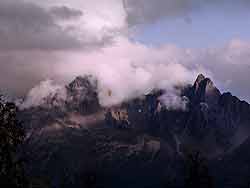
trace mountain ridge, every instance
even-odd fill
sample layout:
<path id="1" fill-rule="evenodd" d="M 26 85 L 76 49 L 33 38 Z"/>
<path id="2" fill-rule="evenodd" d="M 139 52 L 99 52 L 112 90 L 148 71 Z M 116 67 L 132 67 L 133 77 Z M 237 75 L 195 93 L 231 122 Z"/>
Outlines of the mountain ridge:
<path id="1" fill-rule="evenodd" d="M 66 100 L 51 108 L 40 106 L 22 110 L 19 115 L 20 119 L 24 122 L 28 134 L 26 140 L 25 149 L 33 160 L 31 159 L 29 173 L 41 176 L 50 175 L 52 183 L 65 176 L 64 168 L 69 169 L 80 175 L 87 169 L 102 175 L 106 174 L 105 178 L 100 180 L 103 184 L 111 186 L 124 184 L 124 188 L 136 186 L 128 182 L 142 183 L 142 179 L 146 177 L 152 177 L 144 182 L 145 184 L 152 183 L 158 186 L 159 178 L 163 178 L 167 174 L 172 177 L 171 173 L 178 174 L 175 178 L 179 178 L 181 172 L 178 166 L 183 163 L 183 159 L 189 151 L 199 151 L 211 161 L 216 161 L 229 155 L 235 151 L 250 138 L 250 105 L 227 93 L 220 93 L 211 80 L 203 75 L 199 75 L 193 85 L 180 87 L 180 97 L 188 98 L 187 109 L 171 109 L 164 105 L 159 97 L 165 94 L 165 90 L 155 90 L 148 94 L 122 103 L 118 105 L 107 107 L 103 107 L 99 104 L 97 90 L 97 82 L 92 76 L 78 77 L 66 87 Z M 72 180 L 75 187 L 80 187 L 80 180 L 72 175 L 66 174 Z M 51 96 L 48 101 L 55 100 Z M 150 172 L 144 169 L 151 169 Z"/>

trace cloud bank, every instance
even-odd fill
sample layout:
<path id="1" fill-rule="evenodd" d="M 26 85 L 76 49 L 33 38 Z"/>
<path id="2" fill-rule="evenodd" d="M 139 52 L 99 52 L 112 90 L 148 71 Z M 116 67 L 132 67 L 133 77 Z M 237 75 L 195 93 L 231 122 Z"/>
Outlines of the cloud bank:
<path id="1" fill-rule="evenodd" d="M 188 16 L 191 12 L 198 11 L 207 6 L 216 6 L 224 10 L 238 12 L 240 7 L 249 7 L 249 2 L 245 0 L 233 1 L 217 0 L 207 1 L 189 0 L 185 1 L 177 0 L 105 0 L 101 1 L 97 0 L 88 1 L 76 0 L 69 1 L 65 0 L 44 1 L 24 0 L 1 0 L 0 5 L 0 84 L 0 88 L 13 95 L 20 96 L 28 93 L 28 91 L 44 80 L 51 79 L 60 85 L 66 84 L 79 75 L 92 74 L 97 77 L 100 83 L 99 92 L 100 101 L 104 105 L 112 105 L 150 91 L 154 88 L 161 88 L 172 91 L 174 85 L 182 83 L 192 83 L 199 72 L 203 73 L 211 77 L 222 90 L 229 90 L 244 99 L 250 100 L 248 78 L 250 63 L 250 42 L 234 39 L 221 47 L 206 49 L 184 49 L 172 44 L 155 47 L 133 41 L 130 36 L 134 34 L 134 28 L 141 24 L 149 24 L 164 19 L 171 19 Z M 112 90 L 112 97 L 107 97 L 108 90 Z M 42 82 L 47 84 L 52 87 L 48 82 Z"/>
<path id="2" fill-rule="evenodd" d="M 26 108 L 34 107 L 44 105 L 42 104 L 46 104 L 46 100 L 50 97 L 52 98 L 56 96 L 58 100 L 65 101 L 66 99 L 66 88 L 60 85 L 55 84 L 52 80 L 45 80 L 47 81 L 43 81 L 38 85 L 30 90 L 27 96 L 25 101 L 22 103 L 21 104 L 21 108 L 25 109 Z M 48 104 L 51 105 L 53 104 Z"/>
<path id="3" fill-rule="evenodd" d="M 184 108 L 186 101 L 178 97 L 178 93 L 174 90 L 174 86 L 181 84 L 192 84 L 198 74 L 202 73 L 210 77 L 214 80 L 216 85 L 223 91 L 229 90 L 235 93 L 239 92 L 238 95 L 243 98 L 247 98 L 249 89 L 248 76 L 250 62 L 248 57 L 250 56 L 250 47 L 249 43 L 244 42 L 237 40 L 232 41 L 225 46 L 218 48 L 197 50 L 179 48 L 173 45 L 167 45 L 160 47 L 149 47 L 139 43 L 132 42 L 124 38 L 121 38 L 116 40 L 114 46 L 104 48 L 102 51 L 96 51 L 85 54 L 77 53 L 66 55 L 56 54 L 64 60 L 62 61 L 59 60 L 54 71 L 51 76 L 59 83 L 67 83 L 73 80 L 76 76 L 81 75 L 91 74 L 98 78 L 99 84 L 99 98 L 102 105 L 105 106 L 114 105 L 126 100 L 145 94 L 155 89 L 166 89 L 170 94 L 164 98 L 165 104 L 172 108 L 175 105 L 182 109 Z M 241 74 L 232 78 L 232 75 L 241 71 Z M 109 91 L 112 91 L 112 96 L 109 95 Z"/>
<path id="4" fill-rule="evenodd" d="M 77 53 L 73 54 L 71 53 L 66 56 L 59 53 L 57 56 L 63 58 L 63 61 L 59 61 L 56 64 L 56 69 L 52 74 L 54 78 L 58 83 L 65 84 L 70 82 L 77 76 L 90 74 L 94 76 L 98 79 L 98 89 L 99 99 L 102 106 L 108 106 L 115 105 L 130 99 L 150 92 L 154 89 L 167 89 L 172 91 L 175 85 L 191 83 L 195 78 L 198 73 L 196 67 L 190 68 L 180 63 L 185 57 L 185 54 L 182 55 L 183 51 L 173 46 L 165 46 L 161 48 L 153 48 L 147 47 L 139 43 L 134 43 L 124 38 L 120 38 L 115 41 L 116 45 L 104 48 L 102 51 L 90 52 L 86 54 Z M 42 87 L 47 82 L 42 82 L 42 85 L 39 85 L 30 91 L 37 91 L 46 87 Z M 52 84 L 47 84 L 47 88 L 51 88 Z M 34 93 L 32 92 L 28 94 L 31 98 Z M 53 89 L 45 89 L 51 91 Z M 45 93 L 50 94 L 50 92 Z"/>

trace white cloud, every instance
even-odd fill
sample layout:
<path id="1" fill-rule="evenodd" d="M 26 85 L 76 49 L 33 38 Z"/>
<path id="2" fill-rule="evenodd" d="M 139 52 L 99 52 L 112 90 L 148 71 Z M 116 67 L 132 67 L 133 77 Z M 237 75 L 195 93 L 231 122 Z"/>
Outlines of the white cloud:
<path id="1" fill-rule="evenodd" d="M 57 100 L 60 100 L 65 101 L 66 99 L 66 88 L 62 86 L 56 84 L 51 80 L 47 80 L 40 83 L 40 84 L 30 90 L 28 94 L 24 103 L 22 103 L 20 107 L 25 109 L 26 108 L 34 107 L 43 105 L 44 104 L 45 104 L 48 97 L 53 98 L 56 94 Z M 48 105 L 53 105 L 51 104 L 47 104 Z"/>
<path id="2" fill-rule="evenodd" d="M 30 2 L 35 3 L 42 7 L 49 9 L 54 6 L 66 6 L 72 8 L 81 10 L 83 12 L 83 16 L 78 19 L 60 23 L 62 27 L 66 27 L 70 26 L 74 28 L 74 35 L 81 39 L 82 37 L 86 40 L 87 39 L 100 41 L 104 38 L 111 37 L 122 30 L 126 29 L 127 26 L 126 21 L 126 13 L 123 7 L 122 0 L 101 0 L 103 1 L 95 0 L 90 1 L 86 0 L 70 0 L 72 1 L 64 0 L 52 0 L 54 1 L 46 0 L 42 1 L 26 0 L 26 2 Z"/>
<path id="3" fill-rule="evenodd" d="M 179 84 L 188 83 L 192 84 L 199 72 L 210 77 L 222 91 L 230 91 L 244 99 L 249 99 L 249 92 L 250 88 L 248 81 L 250 66 L 250 47 L 249 43 L 238 40 L 234 40 L 223 47 L 219 48 L 198 50 L 200 49 L 184 49 L 171 45 L 167 45 L 160 47 L 149 47 L 145 45 L 133 42 L 125 38 L 119 38 L 112 46 L 102 49 L 104 50 L 84 53 L 56 54 L 62 57 L 61 62 L 56 64 L 57 69 L 53 73 L 53 77 L 64 82 L 70 82 L 75 76 L 87 74 L 93 74 L 99 79 L 100 85 L 99 97 L 103 105 L 115 104 L 133 97 L 146 93 L 154 88 L 161 88 L 171 90 L 175 85 Z M 108 97 L 108 90 L 112 90 L 112 97 Z"/>
<path id="4" fill-rule="evenodd" d="M 140 95 L 147 93 L 156 88 L 161 88 L 170 90 L 177 84 L 191 83 L 195 78 L 198 73 L 196 67 L 190 68 L 183 63 L 186 56 L 189 52 L 188 51 L 179 49 L 173 46 L 166 46 L 159 48 L 148 47 L 139 43 L 134 43 L 124 38 L 119 38 L 113 46 L 107 47 L 101 51 L 86 53 L 79 53 L 63 55 L 63 62 L 57 64 L 57 69 L 53 75 L 59 80 L 63 80 L 67 82 L 71 81 L 75 76 L 87 74 L 92 74 L 98 78 L 99 84 L 99 98 L 102 105 L 105 106 L 113 105 Z M 111 90 L 112 96 L 108 95 Z"/>
<path id="5" fill-rule="evenodd" d="M 153 88 L 170 88 L 179 82 L 187 82 L 191 83 L 199 72 L 212 76 L 216 83 L 223 89 L 227 89 L 244 98 L 250 99 L 249 94 L 250 87 L 248 83 L 250 60 L 250 43 L 239 40 L 234 40 L 223 47 L 219 48 L 198 50 L 178 48 L 177 46 L 167 44 L 160 47 L 155 47 L 133 42 L 125 35 L 131 24 L 133 25 L 142 19 L 147 23 L 169 16 L 179 16 L 187 13 L 196 7 L 197 0 L 182 1 L 160 0 L 155 1 L 143 0 L 134 1 L 130 0 L 94 0 L 90 1 L 84 0 L 45 0 L 41 1 L 27 0 L 8 0 L 8 2 L 31 3 L 36 5 L 36 11 L 32 10 L 33 5 L 27 4 L 23 7 L 28 11 L 22 11 L 15 6 L 11 8 L 12 12 L 0 12 L 0 20 L 6 21 L 9 29 L 14 35 L 11 45 L 13 52 L 0 52 L 0 63 L 2 67 L 0 83 L 1 87 L 17 93 L 21 90 L 31 88 L 40 81 L 49 78 L 64 83 L 68 82 L 76 76 L 91 73 L 97 76 L 101 82 L 99 97 L 104 105 L 116 103 L 149 91 Z M 21 21 L 35 18 L 46 26 L 44 35 L 29 35 L 28 29 L 34 29 L 34 25 L 24 22 L 29 25 L 19 33 L 14 28 L 14 18 L 8 21 L 11 17 L 5 15 L 15 15 L 13 10 L 19 10 Z M 63 19 L 55 20 L 49 15 L 45 15 L 54 7 L 65 7 L 69 10 L 80 13 L 77 19 Z M 108 89 L 113 91 L 112 98 L 106 98 Z M 80 48 L 73 50 L 78 44 L 81 40 Z M 239 3 L 247 5 L 245 0 L 241 0 Z M 93 50 L 88 51 L 82 45 Z M 217 3 L 220 1 L 214 0 L 211 3 Z M 38 48 L 42 43 L 44 48 Z M 167 11 L 170 7 L 172 11 Z"/>

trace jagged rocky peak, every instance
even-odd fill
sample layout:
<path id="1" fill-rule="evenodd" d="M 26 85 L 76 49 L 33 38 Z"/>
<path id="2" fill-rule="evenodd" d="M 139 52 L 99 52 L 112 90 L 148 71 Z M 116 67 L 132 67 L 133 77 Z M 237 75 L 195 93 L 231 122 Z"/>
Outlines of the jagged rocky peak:
<path id="1" fill-rule="evenodd" d="M 209 92 L 217 92 L 221 93 L 219 91 L 214 84 L 211 79 L 206 77 L 202 74 L 199 74 L 193 86 L 196 92 L 199 92 L 200 91 L 205 93 L 203 94 L 207 94 Z"/>
<path id="2" fill-rule="evenodd" d="M 20 105 L 24 105 L 23 109 L 29 109 L 30 106 L 37 110 L 41 109 L 42 110 L 58 111 L 67 113 L 68 112 L 73 112 L 82 113 L 86 114 L 95 112 L 100 107 L 98 98 L 97 83 L 97 79 L 89 74 L 85 76 L 79 76 L 75 78 L 72 82 L 65 86 L 61 86 L 56 88 L 50 93 L 46 96 L 42 98 L 40 102 L 32 106 L 28 103 L 33 103 L 32 98 L 27 98 L 31 101 L 27 100 Z M 26 103 L 28 104 L 27 107 L 25 107 Z M 36 100 L 36 95 L 35 98 Z"/>
<path id="3" fill-rule="evenodd" d="M 84 76 L 79 76 L 74 79 L 67 87 L 66 85 L 67 93 L 67 105 L 70 109 L 74 111 L 78 111 L 81 113 L 86 114 L 91 113 L 97 111 L 100 107 L 99 101 L 98 98 L 98 83 L 96 78 L 91 75 L 88 75 Z"/>
<path id="4" fill-rule="evenodd" d="M 67 88 L 71 91 L 84 90 L 97 90 L 97 79 L 93 77 L 95 76 L 89 75 L 85 75 L 87 76 L 78 76 L 69 84 Z"/>
<path id="5" fill-rule="evenodd" d="M 211 106 L 212 105 L 216 105 L 221 95 L 220 91 L 219 90 L 214 84 L 211 80 L 210 78 L 206 78 L 203 74 L 199 74 L 192 88 L 192 93 L 190 98 L 192 99 L 192 102 L 196 104 L 201 103 L 206 103 Z"/>
<path id="6" fill-rule="evenodd" d="M 223 110 L 231 113 L 235 115 L 239 115 L 246 118 L 250 119 L 249 115 L 250 111 L 250 106 L 246 101 L 242 101 L 235 96 L 234 97 L 231 93 L 227 92 L 222 94 L 219 101 L 219 105 L 225 109 Z"/>
<path id="7" fill-rule="evenodd" d="M 88 76 L 79 76 L 74 79 L 68 86 L 66 86 L 67 91 L 67 95 L 73 99 L 77 101 L 88 100 L 98 100 L 97 87 L 97 79 L 95 78 L 91 75 L 86 75 Z"/>
<path id="8" fill-rule="evenodd" d="M 106 114 L 106 123 L 110 126 L 122 128 L 129 128 L 138 129 L 142 130 L 148 128 L 150 123 L 153 121 L 149 121 L 156 115 L 158 109 L 160 109 L 160 102 L 158 98 L 163 94 L 163 91 L 159 90 L 153 90 L 153 91 L 146 95 L 144 95 L 129 101 L 123 103 L 119 106 L 117 106 L 109 108 L 107 113 Z"/>
<path id="9" fill-rule="evenodd" d="M 198 87 L 201 82 L 207 78 L 202 74 L 199 74 L 194 84 L 194 85 Z"/>

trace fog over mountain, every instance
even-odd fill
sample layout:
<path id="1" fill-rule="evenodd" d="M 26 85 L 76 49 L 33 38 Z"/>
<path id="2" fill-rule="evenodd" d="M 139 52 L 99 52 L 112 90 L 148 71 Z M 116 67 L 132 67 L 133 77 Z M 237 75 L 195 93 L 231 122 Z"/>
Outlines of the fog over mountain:
<path id="1" fill-rule="evenodd" d="M 206 181 L 211 182 L 220 187 L 227 187 L 228 183 L 234 186 L 247 185 L 249 164 L 247 160 L 250 134 L 250 105 L 246 102 L 240 100 L 228 92 L 224 93 L 219 90 L 210 78 L 199 74 L 193 84 L 182 84 L 172 90 L 155 89 L 148 93 L 139 95 L 126 100 L 115 103 L 103 103 L 98 86 L 98 79 L 93 76 L 78 76 L 68 84 L 62 87 L 50 81 L 42 82 L 39 87 L 33 88 L 24 102 L 20 103 L 21 110 L 18 114 L 18 118 L 22 121 L 27 133 L 23 147 L 24 157 L 28 159 L 26 170 L 30 177 L 38 177 L 41 182 L 49 181 L 55 187 L 59 188 L 62 183 L 66 187 L 81 187 L 89 176 L 96 178 L 94 183 L 106 187 L 144 187 L 150 185 L 154 187 L 162 187 L 166 184 L 175 187 L 186 187 L 187 182 L 199 182 L 204 185 L 200 178 L 212 177 Z M 200 155 L 205 158 L 201 163 L 208 166 L 203 167 L 208 175 L 198 172 L 194 180 L 185 180 L 189 175 L 186 171 L 190 155 Z M 113 101 L 113 92 L 108 90 L 104 102 Z M 244 162 L 240 163 L 243 155 Z M 241 175 L 233 175 L 237 172 Z"/>
<path id="2" fill-rule="evenodd" d="M 250 1 L 245 0 L 43 0 L 0 0 L 0 187 L 86 188 L 190 188 L 222 188 L 249 187 L 250 155 L 250 86 L 249 82 L 250 64 Z"/>
<path id="3" fill-rule="evenodd" d="M 200 72 L 210 76 L 222 90 L 230 90 L 241 98 L 249 101 L 249 86 L 248 82 L 249 64 L 249 42 L 236 36 L 226 43 L 215 47 L 205 47 L 201 49 L 193 48 L 182 48 L 177 44 L 167 43 L 159 45 L 154 45 L 138 42 L 135 37 L 142 32 L 143 26 L 148 27 L 152 24 L 164 20 L 186 19 L 190 14 L 217 7 L 226 12 L 229 20 L 234 15 L 240 15 L 250 4 L 246 1 L 197 1 L 193 0 L 187 1 L 156 1 L 153 6 L 150 1 L 98 1 L 51 1 L 38 2 L 31 0 L 2 0 L 0 4 L 0 36 L 1 40 L 0 49 L 1 76 L 0 83 L 1 89 L 13 96 L 23 96 L 42 81 L 53 80 L 58 84 L 63 85 L 70 82 L 75 76 L 91 74 L 97 76 L 100 81 L 100 97 L 104 97 L 107 90 L 111 89 L 115 97 L 106 103 L 113 103 L 145 93 L 154 88 L 161 88 L 171 90 L 176 83 L 191 83 Z M 238 76 L 232 79 L 232 75 Z"/>

